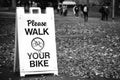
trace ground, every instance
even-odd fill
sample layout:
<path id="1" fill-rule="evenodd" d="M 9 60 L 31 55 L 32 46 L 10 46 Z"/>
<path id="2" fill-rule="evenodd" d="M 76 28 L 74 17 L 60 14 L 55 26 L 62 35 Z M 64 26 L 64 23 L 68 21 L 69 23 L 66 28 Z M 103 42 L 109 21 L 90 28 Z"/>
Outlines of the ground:
<path id="1" fill-rule="evenodd" d="M 119 63 L 120 57 L 120 28 L 120 24 L 118 20 L 114 21 L 113 22 L 110 18 L 109 21 L 101 21 L 99 17 L 95 18 L 96 17 L 89 17 L 89 18 L 88 22 L 84 22 L 83 18 L 81 17 L 76 17 L 71 13 L 67 15 L 69 16 L 64 17 L 57 14 L 55 14 L 56 41 L 57 45 L 57 53 L 59 76 L 50 75 L 46 75 L 28 76 L 24 78 L 20 78 L 18 74 L 17 73 L 13 73 L 14 55 L 15 47 L 15 13 L 5 14 L 1 13 L 0 15 L 2 15 L 0 19 L 0 79 L 3 80 L 117 80 L 120 76 L 120 61 Z"/>

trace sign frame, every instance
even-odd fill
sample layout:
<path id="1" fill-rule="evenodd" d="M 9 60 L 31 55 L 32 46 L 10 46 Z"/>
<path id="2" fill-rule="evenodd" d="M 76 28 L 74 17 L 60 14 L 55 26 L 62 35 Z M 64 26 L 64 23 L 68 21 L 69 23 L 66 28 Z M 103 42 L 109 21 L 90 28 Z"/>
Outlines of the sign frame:
<path id="1" fill-rule="evenodd" d="M 54 11 L 52 7 L 47 7 L 46 9 L 46 13 L 41 13 L 41 9 L 37 7 L 30 7 L 30 13 L 25 13 L 24 7 L 17 7 L 16 12 L 16 42 L 15 49 L 16 47 L 14 62 L 14 72 L 18 71 L 18 68 L 20 72 L 20 76 L 23 77 L 26 75 L 39 74 L 51 74 L 58 75 L 57 58 L 56 46 L 55 35 L 55 30 L 54 15 Z M 35 35 L 34 34 L 32 35 L 27 35 L 27 32 L 26 34 L 30 40 L 31 41 L 28 41 L 31 48 L 26 48 L 29 46 L 25 43 L 24 45 L 23 43 L 23 39 L 22 41 L 21 36 L 24 40 L 28 39 L 24 37 L 27 37 L 23 35 L 24 31 L 21 30 L 23 30 L 30 25 L 31 29 L 32 29 L 34 26 L 36 30 L 37 29 L 39 29 L 39 28 L 37 28 L 36 29 L 36 25 L 35 25 L 31 24 L 31 25 L 26 21 L 24 20 L 27 20 L 26 18 L 28 18 L 29 21 L 30 19 L 32 20 L 41 21 L 45 22 L 46 20 L 47 26 L 43 24 L 46 28 L 49 28 L 42 31 L 44 31 L 44 35 L 39 34 L 40 35 L 36 35 L 37 34 L 36 31 L 32 33 L 35 33 Z M 32 68 L 28 67 L 28 65 L 27 63 L 31 61 L 28 61 L 29 59 L 34 60 L 36 60 L 37 63 L 37 60 L 45 61 L 45 60 L 41 58 L 39 59 L 35 57 L 39 54 L 40 55 L 42 55 L 42 54 L 47 56 L 47 58 L 51 58 L 47 60 L 49 61 L 44 62 L 44 67 L 46 63 L 46 67 L 48 62 L 49 64 L 49 68 Z M 37 46 L 36 48 L 33 44 L 36 42 L 36 41 L 43 44 L 41 48 Z M 52 45 L 52 47 L 53 49 L 48 49 L 48 43 L 52 44 L 54 44 L 49 46 L 49 48 L 51 48 Z M 29 52 L 32 52 L 33 50 L 33 55 L 31 55 L 32 53 L 26 52 L 26 49 L 31 51 Z M 38 10 L 38 13 L 33 13 L 33 10 Z M 49 29 L 49 35 L 46 35 L 45 36 L 45 32 L 47 34 L 47 32 Z M 28 59 L 25 57 L 27 53 L 29 55 L 26 57 L 30 58 Z M 42 25 L 38 24 L 37 27 L 42 26 Z M 49 42 L 50 39 L 53 42 L 51 43 Z M 34 36 L 32 38 L 32 40 L 30 36 Z M 41 30 L 45 28 L 40 28 L 40 29 Z M 22 22 L 22 20 L 25 21 L 26 22 Z M 22 43 L 24 47 L 21 46 Z M 46 17 L 45 21 L 43 18 L 45 18 Z M 39 17 L 39 19 L 36 18 Z M 27 65 L 28 69 L 26 67 Z M 46 42 L 47 40 L 48 42 Z M 24 48 L 25 46 L 25 50 Z M 49 56 L 48 54 L 49 52 Z M 49 21 L 51 22 L 48 22 Z M 35 52 L 37 53 L 34 53 Z M 31 59 L 32 58 L 34 59 Z M 24 59 L 26 60 L 23 60 Z M 34 63 L 35 65 L 35 62 Z M 42 63 L 41 64 L 42 66 Z"/>

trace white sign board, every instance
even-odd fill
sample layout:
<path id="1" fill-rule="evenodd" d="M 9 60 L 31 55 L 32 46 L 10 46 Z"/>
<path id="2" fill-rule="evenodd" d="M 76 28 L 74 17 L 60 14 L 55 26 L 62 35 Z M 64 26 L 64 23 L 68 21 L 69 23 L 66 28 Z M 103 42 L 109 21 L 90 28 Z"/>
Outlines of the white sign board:
<path id="1" fill-rule="evenodd" d="M 41 13 L 41 9 L 36 7 L 31 7 L 30 9 L 30 13 L 25 13 L 23 7 L 17 7 L 16 21 L 17 25 L 18 42 L 17 47 L 18 45 L 19 58 L 20 72 L 20 76 L 23 76 L 31 74 L 41 74 L 52 73 L 56 75 L 58 75 L 57 60 L 56 48 L 55 33 L 54 13 L 53 8 L 48 7 L 47 9 L 46 7 L 46 13 Z M 37 13 L 33 13 L 33 10 L 37 10 L 39 12 Z"/>

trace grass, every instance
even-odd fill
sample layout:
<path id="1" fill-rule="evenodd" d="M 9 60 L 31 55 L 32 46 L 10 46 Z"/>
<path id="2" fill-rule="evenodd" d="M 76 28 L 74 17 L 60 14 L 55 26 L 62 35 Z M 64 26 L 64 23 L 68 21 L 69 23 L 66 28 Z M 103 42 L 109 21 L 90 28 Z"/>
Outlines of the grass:
<path id="1" fill-rule="evenodd" d="M 93 19 L 89 19 L 89 21 L 87 22 L 81 21 L 83 20 L 78 18 L 72 17 L 64 17 L 66 18 L 58 19 L 57 18 L 56 25 L 56 33 L 57 39 L 56 37 L 57 45 L 58 57 L 58 61 L 59 73 L 65 74 L 71 76 L 78 76 L 84 78 L 92 78 L 96 76 L 104 77 L 109 78 L 119 78 L 120 75 L 119 68 L 120 63 L 119 62 L 120 55 L 119 54 L 120 37 L 119 32 L 119 26 L 120 24 L 117 22 L 110 22 L 112 21 L 105 22 L 101 21 L 98 19 L 97 21 Z"/>

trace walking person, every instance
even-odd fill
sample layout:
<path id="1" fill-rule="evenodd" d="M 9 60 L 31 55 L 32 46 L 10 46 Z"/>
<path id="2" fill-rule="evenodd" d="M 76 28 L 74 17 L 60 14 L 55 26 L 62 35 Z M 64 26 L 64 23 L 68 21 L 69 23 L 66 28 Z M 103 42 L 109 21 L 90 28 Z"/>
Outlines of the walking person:
<path id="1" fill-rule="evenodd" d="M 84 5 L 83 9 L 84 21 L 87 22 L 88 20 L 88 6 L 86 5 Z"/>
<path id="2" fill-rule="evenodd" d="M 62 15 L 63 13 L 63 9 L 62 5 L 60 5 L 59 14 Z"/>
<path id="3" fill-rule="evenodd" d="M 37 4 L 34 0 L 32 3 L 32 7 L 37 7 Z"/>
<path id="4" fill-rule="evenodd" d="M 105 6 L 105 20 L 108 21 L 109 11 L 109 7 L 107 6 Z"/>
<path id="5" fill-rule="evenodd" d="M 80 14 L 82 18 L 83 16 L 83 11 L 84 5 L 82 3 L 80 7 L 81 9 Z"/>
<path id="6" fill-rule="evenodd" d="M 101 14 L 101 20 L 106 20 L 107 22 L 109 14 L 109 10 L 108 6 L 102 6 L 99 10 L 99 11 Z"/>
<path id="7" fill-rule="evenodd" d="M 67 16 L 67 5 L 63 5 L 62 8 L 62 14 L 63 16 Z"/>
<path id="8" fill-rule="evenodd" d="M 58 3 L 57 12 L 59 14 L 61 14 L 61 10 L 62 6 L 59 4 Z"/>
<path id="9" fill-rule="evenodd" d="M 18 0 L 17 5 L 17 7 L 21 7 L 22 5 L 22 1 Z"/>
<path id="10" fill-rule="evenodd" d="M 103 5 L 99 10 L 99 11 L 101 14 L 101 20 L 104 20 L 105 18 L 105 9 Z"/>
<path id="11" fill-rule="evenodd" d="M 76 17 L 80 16 L 79 15 L 79 6 L 75 5 L 73 8 L 73 12 Z"/>

